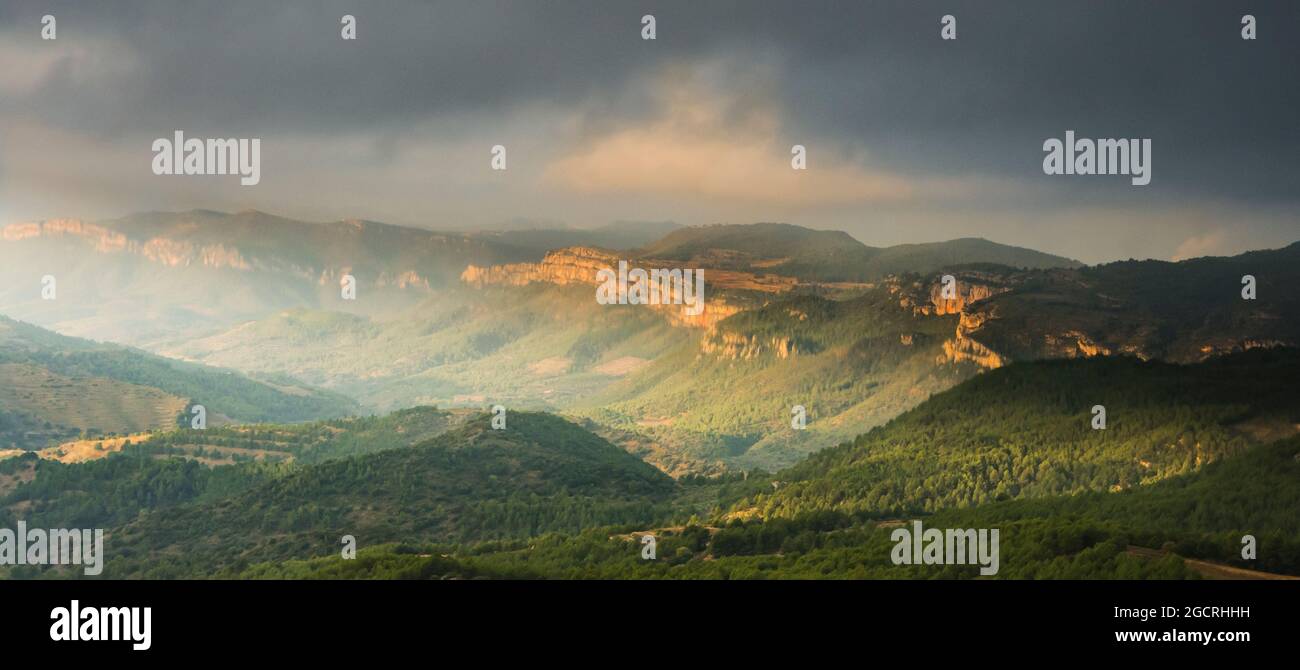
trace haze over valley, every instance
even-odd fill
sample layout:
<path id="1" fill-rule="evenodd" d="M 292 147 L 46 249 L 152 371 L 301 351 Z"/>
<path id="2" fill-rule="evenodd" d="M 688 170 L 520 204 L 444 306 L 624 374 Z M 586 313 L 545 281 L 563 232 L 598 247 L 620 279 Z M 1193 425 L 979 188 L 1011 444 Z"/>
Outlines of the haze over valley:
<path id="1" fill-rule="evenodd" d="M 1294 579 L 1300 571 L 1300 140 L 1295 70 L 1300 3 L 1269 3 L 1239 11 L 1209 0 L 1180 3 L 819 3 L 662 0 L 645 9 L 599 0 L 496 3 L 393 0 L 357 8 L 320 2 L 78 3 L 51 7 L 0 3 L 0 579 Z M 97 571 L 24 558 L 18 527 L 103 534 Z M 1045 611 L 1025 600 L 1016 615 Z"/>

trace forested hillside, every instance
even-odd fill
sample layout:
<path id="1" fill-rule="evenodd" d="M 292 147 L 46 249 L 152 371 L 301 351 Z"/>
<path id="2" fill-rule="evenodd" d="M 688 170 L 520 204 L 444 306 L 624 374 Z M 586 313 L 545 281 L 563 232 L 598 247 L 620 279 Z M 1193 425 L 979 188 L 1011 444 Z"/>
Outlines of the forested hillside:
<path id="1" fill-rule="evenodd" d="M 1300 439 L 1249 448 L 1244 454 L 1149 486 L 1120 493 L 1095 493 L 993 503 L 920 517 L 927 528 L 998 528 L 1000 538 L 997 579 L 1174 579 L 1221 578 L 1217 564 L 1286 575 L 1300 575 L 1300 520 L 1294 512 L 1300 505 Z M 388 579 L 392 578 L 659 579 L 980 579 L 975 565 L 894 565 L 892 531 L 904 525 L 868 513 L 810 512 L 793 518 L 645 529 L 657 536 L 657 560 L 642 560 L 637 534 L 629 526 L 595 529 L 575 535 L 555 534 L 525 542 L 493 542 L 463 548 L 399 544 L 365 550 L 353 562 L 332 558 L 259 564 L 229 576 L 248 578 Z M 1243 535 L 1255 536 L 1259 549 L 1257 560 L 1241 559 Z M 1133 551 L 1130 547 L 1149 548 L 1157 551 Z M 1213 563 L 1185 563 L 1186 558 Z"/>
<path id="2" fill-rule="evenodd" d="M 45 527 L 112 527 L 135 520 L 142 513 L 198 500 L 216 500 L 236 494 L 268 479 L 288 475 L 309 464 L 412 446 L 463 424 L 480 413 L 468 411 L 449 412 L 422 406 L 380 417 L 356 417 L 293 425 L 259 424 L 209 428 L 203 431 L 184 428 L 129 438 L 119 451 L 102 453 L 98 459 L 77 463 L 64 463 L 27 454 L 0 461 L 0 478 L 9 478 L 10 486 L 0 488 L 0 527 L 11 527 L 19 519 Z"/>
<path id="3" fill-rule="evenodd" d="M 847 444 L 825 450 L 782 473 L 780 489 L 740 503 L 735 507 L 766 517 L 791 516 L 815 510 L 874 511 L 889 514 L 914 514 L 1005 499 L 1128 489 L 1193 471 L 1205 464 L 1241 453 L 1252 443 L 1294 435 L 1300 422 L 1300 393 L 1293 381 L 1300 373 L 1300 353 L 1295 350 L 1256 351 L 1186 366 L 1124 358 L 1078 359 L 1017 364 L 980 375 Z M 1094 430 L 1092 409 L 1099 405 L 1106 408 L 1106 429 Z"/>
<path id="4" fill-rule="evenodd" d="M 1011 360 L 1102 355 L 1129 355 L 1178 362 L 1193 362 L 1216 356 L 1250 349 L 1300 345 L 1300 297 L 1293 288 L 1300 279 L 1300 242 L 1280 249 L 1254 251 L 1236 256 L 1196 258 L 1174 263 L 1154 260 L 1118 262 L 1072 270 L 1060 269 L 1026 272 L 1014 289 L 966 307 L 962 319 L 966 335 Z"/>
<path id="5" fill-rule="evenodd" d="M 186 363 L 119 346 L 66 337 L 0 315 L 0 365 L 7 383 L 0 391 L 0 447 L 41 448 L 51 441 L 82 434 L 126 433 L 175 427 L 190 404 L 203 404 L 214 425 L 224 419 L 245 422 L 272 421 L 289 422 L 338 417 L 361 413 L 357 403 L 339 394 L 312 388 L 282 377 L 257 380 L 232 371 Z"/>
<path id="6" fill-rule="evenodd" d="M 612 523 L 647 523 L 666 515 L 675 484 L 667 476 L 599 438 L 559 418 L 543 414 L 511 412 L 505 430 L 493 430 L 486 415 L 413 448 L 389 450 L 297 469 L 219 501 L 170 507 L 145 516 L 110 533 L 116 556 L 104 573 L 114 576 L 183 576 L 265 560 L 337 554 L 343 535 L 354 535 L 362 546 L 397 541 L 464 541 L 497 538 L 521 538 L 558 530 L 572 531 Z"/>
<path id="7" fill-rule="evenodd" d="M 109 576 L 825 578 L 977 577 L 976 566 L 897 566 L 889 560 L 892 530 L 916 518 L 938 528 L 999 528 L 1002 540 L 999 578 L 1187 578 L 1211 574 L 1196 559 L 1285 574 L 1300 574 L 1300 436 L 1300 400 L 1292 387 L 1300 367 L 1300 351 L 1278 349 L 1248 352 L 1191 366 L 1104 358 L 1015 364 L 978 376 L 871 432 L 772 476 L 759 472 L 673 481 L 639 460 L 577 426 L 551 415 L 510 411 L 506 430 L 493 430 L 485 414 L 411 448 L 399 445 L 403 431 L 450 425 L 436 409 L 301 427 L 222 432 L 225 440 L 288 444 L 295 462 L 204 466 L 194 458 L 140 448 L 84 464 L 34 463 L 31 456 L 0 462 L 0 507 L 35 524 L 109 527 Z M 341 438 L 332 452 L 325 447 L 333 431 L 353 432 L 354 439 L 398 447 L 348 456 L 356 441 Z M 342 535 L 356 536 L 362 554 L 354 563 L 338 556 Z M 638 538 L 647 531 L 658 538 L 656 561 L 642 560 Z M 1260 556 L 1251 562 L 1239 557 L 1243 535 L 1257 537 Z M 1092 428 L 1092 406 L 1107 407 L 1106 429 Z"/>
<path id="8" fill-rule="evenodd" d="M 837 301 L 815 296 L 795 296 L 773 300 L 761 308 L 736 314 L 694 341 L 572 407 L 571 411 L 604 425 L 635 431 L 676 447 L 676 453 L 703 462 L 722 461 L 733 469 L 761 468 L 772 471 L 788 466 L 817 449 L 850 439 L 867 428 L 878 425 L 979 371 L 973 363 L 945 360 L 943 344 L 956 328 L 957 316 L 927 316 L 899 308 L 897 296 L 884 286 L 870 289 L 858 298 Z M 792 427 L 794 407 L 805 408 L 805 429 Z"/>

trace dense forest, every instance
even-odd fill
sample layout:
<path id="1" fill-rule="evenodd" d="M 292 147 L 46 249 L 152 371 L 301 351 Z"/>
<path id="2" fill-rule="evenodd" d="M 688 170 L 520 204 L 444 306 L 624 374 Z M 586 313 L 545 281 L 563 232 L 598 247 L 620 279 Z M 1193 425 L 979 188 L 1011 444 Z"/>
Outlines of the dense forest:
<path id="1" fill-rule="evenodd" d="M 933 528 L 998 528 L 1002 537 L 999 578 L 1198 578 L 1208 574 L 1194 559 L 1276 573 L 1300 574 L 1300 401 L 1292 385 L 1300 369 L 1300 351 L 1257 350 L 1188 366 L 1111 357 L 1018 364 L 983 374 L 929 400 L 884 426 L 773 475 L 757 470 L 673 479 L 578 425 L 546 413 L 509 412 L 505 430 L 493 430 L 490 416 L 420 408 L 381 417 L 166 433 L 98 460 L 71 465 L 24 456 L 0 461 L 0 526 L 22 519 L 41 526 L 109 527 L 109 577 L 709 578 L 979 578 L 976 565 L 894 565 L 892 531 L 916 518 Z M 214 465 L 223 450 L 284 454 Z M 355 536 L 361 551 L 354 562 L 339 557 L 342 536 Z M 657 559 L 642 560 L 639 538 L 648 532 L 657 538 Z M 1259 557 L 1246 562 L 1240 554 L 1244 535 L 1256 537 Z M 1093 405 L 1107 407 L 1106 428 L 1093 428 Z M 28 568 L 10 568 L 9 577 L 58 576 Z"/>
<path id="2" fill-rule="evenodd" d="M 1300 391 L 1293 382 L 1300 374 L 1300 354 L 1293 350 L 1259 350 L 1194 365 L 1177 365 L 1126 358 L 1105 358 L 1030 362 L 990 371 L 934 398 L 885 425 L 840 446 L 822 451 L 780 474 L 780 488 L 737 503 L 735 510 L 749 510 L 764 517 L 789 516 L 816 510 L 870 511 L 890 515 L 916 514 L 1013 498 L 1125 490 L 1196 470 L 1199 466 L 1243 452 L 1258 433 L 1291 434 L 1300 418 Z M 1093 407 L 1105 407 L 1106 429 L 1093 429 Z"/>
<path id="3" fill-rule="evenodd" d="M 1241 455 L 1146 487 L 1115 494 L 1099 493 L 1020 500 L 945 511 L 922 517 L 927 528 L 999 528 L 1001 538 L 999 579 L 1194 579 L 1202 576 L 1182 559 L 1197 558 L 1258 570 L 1300 575 L 1300 442 L 1297 438 L 1249 449 Z M 731 520 L 715 528 L 698 523 L 657 530 L 657 560 L 643 560 L 631 526 L 608 527 L 571 535 L 553 534 L 525 541 L 479 543 L 467 546 L 398 544 L 364 549 L 355 561 L 327 558 L 259 564 L 224 576 L 246 578 L 398 578 L 653 579 L 978 579 L 976 565 L 895 565 L 890 559 L 894 523 L 866 514 L 825 511 L 766 521 Z M 1259 548 L 1258 560 L 1241 560 L 1242 536 L 1256 536 Z M 1130 547 L 1153 548 L 1156 552 L 1130 552 Z"/>
<path id="4" fill-rule="evenodd" d="M 648 523 L 668 515 L 674 482 L 655 469 L 571 423 L 547 414 L 510 413 L 506 430 L 492 430 L 485 415 L 412 448 L 394 449 L 297 468 L 218 501 L 170 506 L 143 516 L 113 532 L 117 558 L 108 563 L 105 573 L 114 576 L 174 577 L 262 560 L 337 553 L 341 536 L 352 535 L 367 544 L 399 541 L 417 536 L 428 540 L 469 541 L 499 538 L 523 538 L 560 530 L 572 531 L 613 523 Z"/>

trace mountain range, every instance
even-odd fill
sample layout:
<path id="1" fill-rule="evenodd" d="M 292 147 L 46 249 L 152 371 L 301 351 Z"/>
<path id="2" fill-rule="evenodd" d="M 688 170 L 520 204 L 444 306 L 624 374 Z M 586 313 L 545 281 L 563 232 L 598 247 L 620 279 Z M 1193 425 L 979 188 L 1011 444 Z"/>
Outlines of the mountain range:
<path id="1" fill-rule="evenodd" d="M 717 225 L 630 224 L 586 231 L 532 227 L 442 233 L 369 222 L 304 223 L 264 213 L 149 213 L 108 222 L 49 221 L 4 227 L 0 250 L 0 522 L 108 528 L 109 577 L 974 577 L 976 571 L 889 564 L 889 531 L 910 518 L 932 524 L 1002 525 L 1007 577 L 1268 577 L 1300 573 L 1300 533 L 1294 517 L 1300 406 L 1292 381 L 1300 371 L 1300 323 L 1289 286 L 1300 280 L 1300 244 L 1228 257 L 1092 265 L 977 239 L 874 249 L 842 233 L 781 224 Z M 593 298 L 599 271 L 622 261 L 637 267 L 703 270 L 707 289 L 703 313 L 685 315 L 678 305 L 601 305 Z M 1250 563 L 1236 551 L 1244 534 L 1261 539 L 1263 555 Z M 637 538 L 657 536 L 661 561 L 643 561 Z M 339 562 L 345 535 L 360 543 L 362 560 Z M 28 565 L 2 573 L 23 578 L 47 574 Z M 207 409 L 207 427 L 188 421 L 197 404 Z M 338 290 L 348 275 L 356 278 L 355 301 Z"/>
<path id="2" fill-rule="evenodd" d="M 4 227 L 0 250 L 17 261 L 3 267 L 2 312 L 61 332 L 134 345 L 171 358 L 322 387 L 356 399 L 370 411 L 385 412 L 418 404 L 482 406 L 491 400 L 519 408 L 570 411 L 624 435 L 620 443 L 643 451 L 668 472 L 715 471 L 729 462 L 776 467 L 873 425 L 971 373 L 964 362 L 949 370 L 919 362 L 941 354 L 940 330 L 955 330 L 955 324 L 928 323 L 930 315 L 889 309 L 890 295 L 919 288 L 885 273 L 901 262 L 928 273 L 951 263 L 1010 263 L 1012 268 L 1075 267 L 1074 261 L 980 240 L 872 249 L 841 233 L 781 224 L 684 228 L 663 224 L 626 224 L 588 231 L 535 229 L 441 233 L 356 220 L 314 225 L 257 212 L 150 213 L 97 223 L 58 220 Z M 597 270 L 621 258 L 651 266 L 699 266 L 709 273 L 705 313 L 694 319 L 676 310 L 597 306 L 589 293 Z M 851 384 L 837 379 L 809 434 L 773 436 L 781 415 L 824 396 L 800 380 L 830 368 L 856 343 L 840 322 L 878 320 L 873 339 L 899 339 L 892 352 L 875 352 L 876 377 Z M 666 393 L 705 405 L 722 387 L 685 388 L 663 372 L 668 364 L 700 382 L 719 375 L 737 381 L 757 375 L 779 380 L 764 408 L 747 409 L 744 417 L 701 420 Z M 750 311 L 751 326 L 781 311 L 783 300 L 813 300 L 812 316 L 799 343 L 785 336 L 757 341 L 742 322 L 722 326 L 727 317 Z M 357 300 L 343 300 L 337 282 L 349 273 L 357 279 Z M 48 273 L 58 281 L 58 299 L 42 300 L 39 279 Z M 772 367 L 774 357 L 786 357 L 785 365 L 811 368 L 793 376 Z M 538 244 L 581 240 L 584 245 L 543 250 Z M 844 297 L 862 309 L 834 307 Z M 600 244 L 637 245 L 619 252 Z M 652 388 L 657 379 L 680 389 Z"/>
<path id="3" fill-rule="evenodd" d="M 589 231 L 525 229 L 440 233 L 363 221 L 313 224 L 255 212 L 195 212 L 146 214 L 95 224 L 61 221 L 8 225 L 0 249 L 18 262 L 5 265 L 3 311 L 61 331 L 133 344 L 166 357 L 331 391 L 356 400 L 369 413 L 419 405 L 482 408 L 490 404 L 566 413 L 671 474 L 783 467 L 872 428 L 978 372 L 1019 360 L 1119 354 L 1189 363 L 1226 352 L 1300 344 L 1289 285 L 1300 246 L 1230 258 L 1132 262 L 1085 267 L 1072 260 L 977 239 L 872 248 L 842 233 L 767 223 L 683 228 L 665 224 L 627 224 Z M 694 317 L 673 306 L 598 305 L 592 298 L 598 271 L 621 260 L 640 267 L 701 268 L 707 274 L 705 310 Z M 57 300 L 40 300 L 39 281 L 57 257 L 62 264 Z M 357 277 L 357 300 L 342 299 L 336 283 L 346 273 Z M 1257 276 L 1257 300 L 1241 300 L 1241 278 Z M 810 417 L 805 431 L 790 428 L 796 405 Z M 582 241 L 581 245 L 541 250 L 538 241 Z M 619 251 L 598 246 L 614 238 L 638 245 Z"/>

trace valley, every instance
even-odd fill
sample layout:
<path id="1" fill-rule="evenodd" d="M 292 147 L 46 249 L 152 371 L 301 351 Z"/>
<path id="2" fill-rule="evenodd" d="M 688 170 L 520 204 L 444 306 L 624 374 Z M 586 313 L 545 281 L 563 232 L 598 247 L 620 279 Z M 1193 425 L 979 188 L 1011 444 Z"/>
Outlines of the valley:
<path id="1" fill-rule="evenodd" d="M 1011 365 L 959 385 L 875 431 L 779 473 L 671 479 L 574 424 L 544 414 L 512 413 L 507 430 L 493 430 L 482 414 L 409 445 L 392 444 L 375 452 L 337 452 L 325 460 L 207 466 L 179 458 L 143 462 L 127 454 L 75 465 L 25 458 L 0 461 L 0 477 L 15 479 L 0 505 L 38 523 L 109 524 L 107 575 L 160 577 L 495 578 L 978 578 L 978 566 L 893 565 L 889 535 L 904 519 L 922 518 L 927 527 L 1000 527 L 1003 552 L 997 578 L 1233 578 L 1300 574 L 1300 528 L 1293 512 L 1300 499 L 1300 434 L 1261 443 L 1232 430 L 1250 417 L 1277 417 L 1300 424 L 1300 399 L 1290 387 L 1300 355 L 1288 350 L 1239 354 L 1219 361 L 1187 366 L 1099 358 Z M 1105 394 L 1122 377 L 1127 395 L 1109 398 L 1134 415 L 1104 432 L 1089 430 L 1085 412 L 1070 412 L 1075 397 Z M 654 532 L 661 560 L 645 561 L 628 537 Z M 409 419 L 366 427 L 364 443 L 371 443 L 410 425 Z M 337 541 L 343 534 L 356 536 L 362 547 L 357 561 L 339 559 Z M 1246 562 L 1238 554 L 1243 533 L 1257 538 L 1266 551 Z M 189 483 L 142 496 L 163 482 L 152 471 Z M 1240 389 L 1252 381 L 1268 391 L 1240 403 Z M 1061 374 L 1077 381 L 1073 389 L 1059 395 Z M 323 435 L 323 426 L 298 428 L 300 436 Z M 103 507 L 86 505 L 96 499 L 116 501 Z M 937 415 L 949 429 L 935 433 Z"/>
<path id="2" fill-rule="evenodd" d="M 1130 354 L 1147 360 L 1199 361 L 1226 352 L 1300 344 L 1294 300 L 1283 288 L 1295 279 L 1297 247 L 1181 263 L 1129 262 L 1082 268 L 1078 262 L 977 239 L 874 249 L 836 232 L 774 223 L 589 231 L 588 239 L 639 244 L 619 251 L 584 245 L 545 249 L 539 243 L 582 240 L 583 231 L 505 230 L 490 233 L 436 233 L 356 221 L 313 225 L 255 212 L 152 213 L 103 223 L 48 221 L 6 227 L 4 245 L 39 259 L 44 250 L 74 253 L 88 271 L 116 268 L 131 281 L 116 286 L 113 270 L 97 286 L 138 303 L 123 307 L 111 302 L 93 308 L 74 298 L 75 320 L 50 319 L 30 303 L 5 303 L 40 322 L 75 332 L 100 318 L 89 315 L 166 309 L 168 335 L 135 333 L 123 338 L 169 358 L 254 375 L 271 389 L 316 388 L 358 401 L 351 413 L 384 413 L 420 405 L 482 409 L 496 403 L 513 409 L 552 411 L 585 422 L 672 475 L 793 466 L 807 455 L 854 437 L 983 371 L 1023 360 Z M 702 311 L 683 310 L 680 305 L 602 305 L 595 299 L 601 270 L 634 261 L 638 266 L 707 272 L 707 296 Z M 184 283 L 187 275 L 220 298 L 142 290 L 137 281 Z M 360 281 L 358 300 L 328 296 L 338 276 L 354 272 Z M 65 428 L 47 438 L 68 437 L 83 427 L 119 433 L 145 429 L 144 422 Z M 1260 296 L 1248 303 L 1237 296 L 1242 274 L 1257 274 Z M 789 414 L 795 405 L 809 408 L 804 431 L 789 428 Z M 193 316 L 208 309 L 222 313 L 222 323 Z"/>
<path id="3" fill-rule="evenodd" d="M 51 221 L 5 228 L 0 334 L 0 526 L 21 519 L 44 526 L 104 527 L 113 553 L 104 571 L 111 578 L 259 577 L 796 578 L 980 577 L 965 566 L 893 565 L 888 530 L 907 519 L 971 528 L 1001 524 L 1004 555 L 998 578 L 1186 578 L 1300 572 L 1292 500 L 1300 402 L 1291 382 L 1300 372 L 1300 322 L 1288 287 L 1299 278 L 1300 245 L 1227 257 L 1092 265 L 978 239 L 874 249 L 839 233 L 779 224 L 655 227 L 639 237 L 631 230 L 439 233 L 359 221 L 311 225 L 262 213 L 153 213 L 102 223 Z M 704 271 L 707 290 L 698 314 L 678 304 L 600 304 L 601 271 L 630 267 Z M 56 258 L 68 259 L 56 301 L 21 295 L 13 287 Z M 1250 564 L 1232 556 L 1233 534 L 1264 537 L 1271 552 Z M 628 538 L 655 528 L 661 561 L 641 562 Z M 346 534 L 361 543 L 358 561 L 339 564 L 338 544 Z M 341 299 L 336 283 L 343 274 L 358 278 L 356 300 Z M 1101 405 L 1109 416 L 1105 431 L 1089 427 L 1089 409 Z M 488 409 L 506 407 L 508 429 L 494 429 Z M 188 424 L 194 405 L 207 408 L 206 429 Z M 1258 277 L 1255 299 L 1241 297 L 1244 275 Z M 1274 492 L 1265 504 L 1244 502 L 1265 487 Z M 29 566 L 5 575 L 38 576 Z"/>

